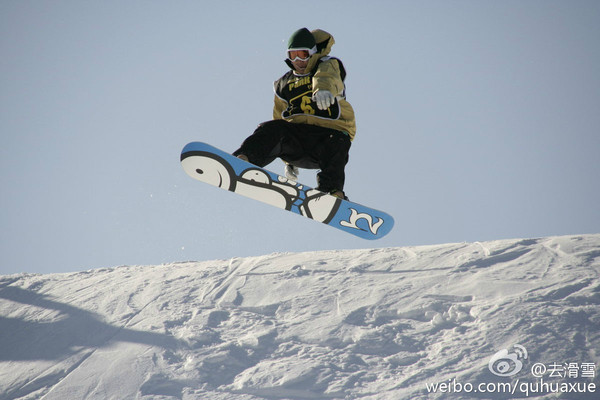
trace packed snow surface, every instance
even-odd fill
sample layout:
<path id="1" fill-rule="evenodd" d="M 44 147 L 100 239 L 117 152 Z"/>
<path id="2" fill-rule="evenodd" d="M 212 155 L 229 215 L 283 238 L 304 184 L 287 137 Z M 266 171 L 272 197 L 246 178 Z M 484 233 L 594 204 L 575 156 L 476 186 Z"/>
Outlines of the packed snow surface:
<path id="1" fill-rule="evenodd" d="M 573 236 L 381 249 L 272 254 L 265 256 L 201 262 L 185 262 L 156 266 L 127 266 L 65 274 L 0 276 L 0 399 L 162 399 L 339 399 L 534 398 L 598 399 L 600 348 L 600 235 Z M 557 385 L 556 393 L 549 385 L 533 390 L 540 379 Z"/>

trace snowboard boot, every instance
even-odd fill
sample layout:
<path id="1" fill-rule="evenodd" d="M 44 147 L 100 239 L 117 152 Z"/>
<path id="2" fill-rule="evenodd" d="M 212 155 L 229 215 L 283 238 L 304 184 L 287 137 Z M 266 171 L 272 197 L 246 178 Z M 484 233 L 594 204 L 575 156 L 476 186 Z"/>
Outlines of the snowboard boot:
<path id="1" fill-rule="evenodd" d="M 348 200 L 348 198 L 345 194 L 344 191 L 335 189 L 331 191 L 330 190 L 329 194 L 335 197 L 339 198 L 343 200 Z"/>

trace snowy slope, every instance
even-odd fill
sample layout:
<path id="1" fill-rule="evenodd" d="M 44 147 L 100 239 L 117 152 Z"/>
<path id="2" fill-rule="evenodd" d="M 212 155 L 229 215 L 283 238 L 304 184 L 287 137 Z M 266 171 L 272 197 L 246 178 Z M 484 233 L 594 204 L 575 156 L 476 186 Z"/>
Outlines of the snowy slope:
<path id="1" fill-rule="evenodd" d="M 575 236 L 399 248 L 268 255 L 260 257 L 151 266 L 127 266 L 67 274 L 35 275 L 21 274 L 0 277 L 0 399 L 77 399 L 345 399 L 526 398 L 523 390 L 539 381 L 531 372 L 534 365 L 547 367 L 543 380 L 557 384 L 599 386 L 600 338 L 600 235 Z M 510 377 L 495 376 L 489 367 L 492 356 L 505 348 L 513 358 L 513 364 L 494 364 L 495 371 L 515 372 L 519 361 L 523 369 Z M 598 393 L 565 393 L 558 395 L 529 392 L 529 397 L 581 399 L 598 398 Z M 433 384 L 454 383 L 454 393 L 427 393 Z M 514 394 L 490 393 L 504 383 L 517 384 Z M 563 378 L 555 377 L 558 364 L 564 365 Z"/>

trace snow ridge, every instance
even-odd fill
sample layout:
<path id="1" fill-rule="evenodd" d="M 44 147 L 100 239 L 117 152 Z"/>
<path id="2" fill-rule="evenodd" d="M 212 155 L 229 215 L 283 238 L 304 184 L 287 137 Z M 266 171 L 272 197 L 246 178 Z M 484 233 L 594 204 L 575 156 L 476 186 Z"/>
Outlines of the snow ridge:
<path id="1" fill-rule="evenodd" d="M 430 385 L 455 380 L 463 384 L 536 381 L 530 370 L 533 363 L 565 363 L 598 367 L 600 359 L 600 235 L 571 236 L 399 248 L 274 254 L 256 257 L 150 266 L 127 266 L 66 274 L 0 276 L 0 400 L 17 399 L 163 399 L 354 399 L 523 398 L 505 393 L 429 393 Z M 510 377 L 499 377 L 487 365 L 494 354 L 519 343 L 529 353 L 521 372 Z M 555 377 L 554 382 L 600 383 L 597 372 L 593 377 Z M 555 398 L 597 399 L 597 393 L 562 394 Z M 536 393 L 537 397 L 552 398 L 548 393 Z"/>

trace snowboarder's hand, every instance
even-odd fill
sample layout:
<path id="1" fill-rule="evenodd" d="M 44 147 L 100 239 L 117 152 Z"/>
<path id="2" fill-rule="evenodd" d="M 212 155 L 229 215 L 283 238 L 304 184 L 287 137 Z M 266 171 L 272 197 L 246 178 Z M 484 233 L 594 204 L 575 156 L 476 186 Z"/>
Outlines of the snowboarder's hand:
<path id="1" fill-rule="evenodd" d="M 286 164 L 285 169 L 285 174 L 288 179 L 293 181 L 296 182 L 298 177 L 299 171 L 299 169 L 295 166 L 290 164 Z"/>
<path id="2" fill-rule="evenodd" d="M 329 108 L 334 102 L 335 98 L 332 93 L 326 90 L 320 90 L 313 94 L 313 101 L 315 101 L 317 105 L 317 107 L 321 110 L 325 110 Z"/>

